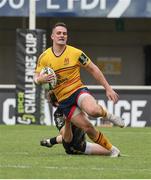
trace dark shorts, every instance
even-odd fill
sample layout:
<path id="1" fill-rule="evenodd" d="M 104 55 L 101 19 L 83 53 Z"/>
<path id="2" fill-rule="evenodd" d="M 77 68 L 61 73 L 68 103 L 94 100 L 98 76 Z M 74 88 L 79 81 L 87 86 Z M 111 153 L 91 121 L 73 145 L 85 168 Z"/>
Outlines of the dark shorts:
<path id="1" fill-rule="evenodd" d="M 59 108 L 61 108 L 63 112 L 63 113 L 68 119 L 69 120 L 70 120 L 74 111 L 78 105 L 77 104 L 78 98 L 81 94 L 86 93 L 90 94 L 90 90 L 89 92 L 88 88 L 84 87 L 85 88 L 81 88 L 79 89 L 71 95 L 71 96 L 64 100 L 59 103 Z"/>
<path id="2" fill-rule="evenodd" d="M 78 128 L 73 125 L 72 126 L 73 138 L 71 142 L 70 143 L 66 143 L 63 139 L 63 146 L 67 154 L 83 154 L 85 152 L 86 146 L 86 142 L 84 130 L 83 132 L 82 130 Z"/>

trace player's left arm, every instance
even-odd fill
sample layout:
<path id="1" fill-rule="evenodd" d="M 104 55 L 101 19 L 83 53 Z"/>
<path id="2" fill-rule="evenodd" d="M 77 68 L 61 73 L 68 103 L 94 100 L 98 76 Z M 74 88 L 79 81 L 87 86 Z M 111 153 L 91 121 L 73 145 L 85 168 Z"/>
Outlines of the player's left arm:
<path id="1" fill-rule="evenodd" d="M 98 83 L 104 87 L 106 91 L 106 96 L 107 96 L 109 100 L 111 100 L 115 103 L 117 102 L 119 97 L 118 95 L 112 88 L 107 81 L 105 77 L 99 68 L 91 61 L 86 67 L 85 65 L 86 70 L 96 79 Z"/>

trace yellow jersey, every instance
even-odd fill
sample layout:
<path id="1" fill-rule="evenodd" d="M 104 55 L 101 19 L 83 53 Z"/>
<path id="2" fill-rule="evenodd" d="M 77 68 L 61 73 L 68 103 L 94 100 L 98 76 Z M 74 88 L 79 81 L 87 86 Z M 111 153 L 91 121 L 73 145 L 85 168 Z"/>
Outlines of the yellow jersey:
<path id="1" fill-rule="evenodd" d="M 85 87 L 81 80 L 80 75 L 80 66 L 86 66 L 91 62 L 90 58 L 85 55 L 81 50 L 68 45 L 67 44 L 65 49 L 60 56 L 56 56 L 53 52 L 53 51 L 52 47 L 49 48 L 41 54 L 38 60 L 37 66 L 35 72 L 39 74 L 43 67 L 49 67 L 53 69 L 57 77 L 57 84 L 55 88 L 53 90 L 54 93 L 57 98 L 58 102 L 59 102 L 67 98 L 77 90 L 80 88 Z"/>

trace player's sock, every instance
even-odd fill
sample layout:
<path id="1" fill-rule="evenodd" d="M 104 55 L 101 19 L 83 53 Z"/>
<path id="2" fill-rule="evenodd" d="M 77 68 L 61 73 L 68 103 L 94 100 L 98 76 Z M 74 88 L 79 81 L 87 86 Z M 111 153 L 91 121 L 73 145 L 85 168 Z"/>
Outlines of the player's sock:
<path id="1" fill-rule="evenodd" d="M 111 150 L 112 146 L 112 145 L 105 135 L 102 133 L 98 131 L 96 137 L 93 139 L 92 140 L 96 143 L 100 145 L 109 150 Z"/>
<path id="2" fill-rule="evenodd" d="M 107 111 L 101 106 L 100 105 L 101 113 L 101 117 L 106 117 L 107 115 Z"/>
<path id="3" fill-rule="evenodd" d="M 48 139 L 44 139 L 40 141 L 40 145 L 42 146 L 49 147 L 49 148 L 56 144 L 58 144 L 57 139 L 57 137 L 55 137 Z"/>
<path id="4" fill-rule="evenodd" d="M 57 137 L 52 137 L 54 138 L 50 138 L 50 143 L 53 145 L 58 144 L 57 139 Z"/>

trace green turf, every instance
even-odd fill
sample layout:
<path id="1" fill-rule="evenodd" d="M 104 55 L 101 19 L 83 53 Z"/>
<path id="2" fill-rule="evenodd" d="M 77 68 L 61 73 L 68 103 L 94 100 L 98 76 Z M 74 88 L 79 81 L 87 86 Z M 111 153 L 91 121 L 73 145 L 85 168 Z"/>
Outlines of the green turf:
<path id="1" fill-rule="evenodd" d="M 23 125 L 10 126 L 0 125 L 0 178 L 3 179 L 65 179 L 102 179 L 100 178 L 109 179 L 135 179 L 151 179 L 151 128 L 127 128 L 123 129 L 117 128 L 101 128 L 103 132 L 107 135 L 113 144 L 120 148 L 123 156 L 119 158 L 114 158 L 99 156 L 95 156 L 77 155 L 73 156 L 65 154 L 62 145 L 57 145 L 50 149 L 43 147 L 39 146 L 39 140 L 42 138 L 52 136 L 58 133 L 54 127 L 33 125 L 29 126 Z"/>

